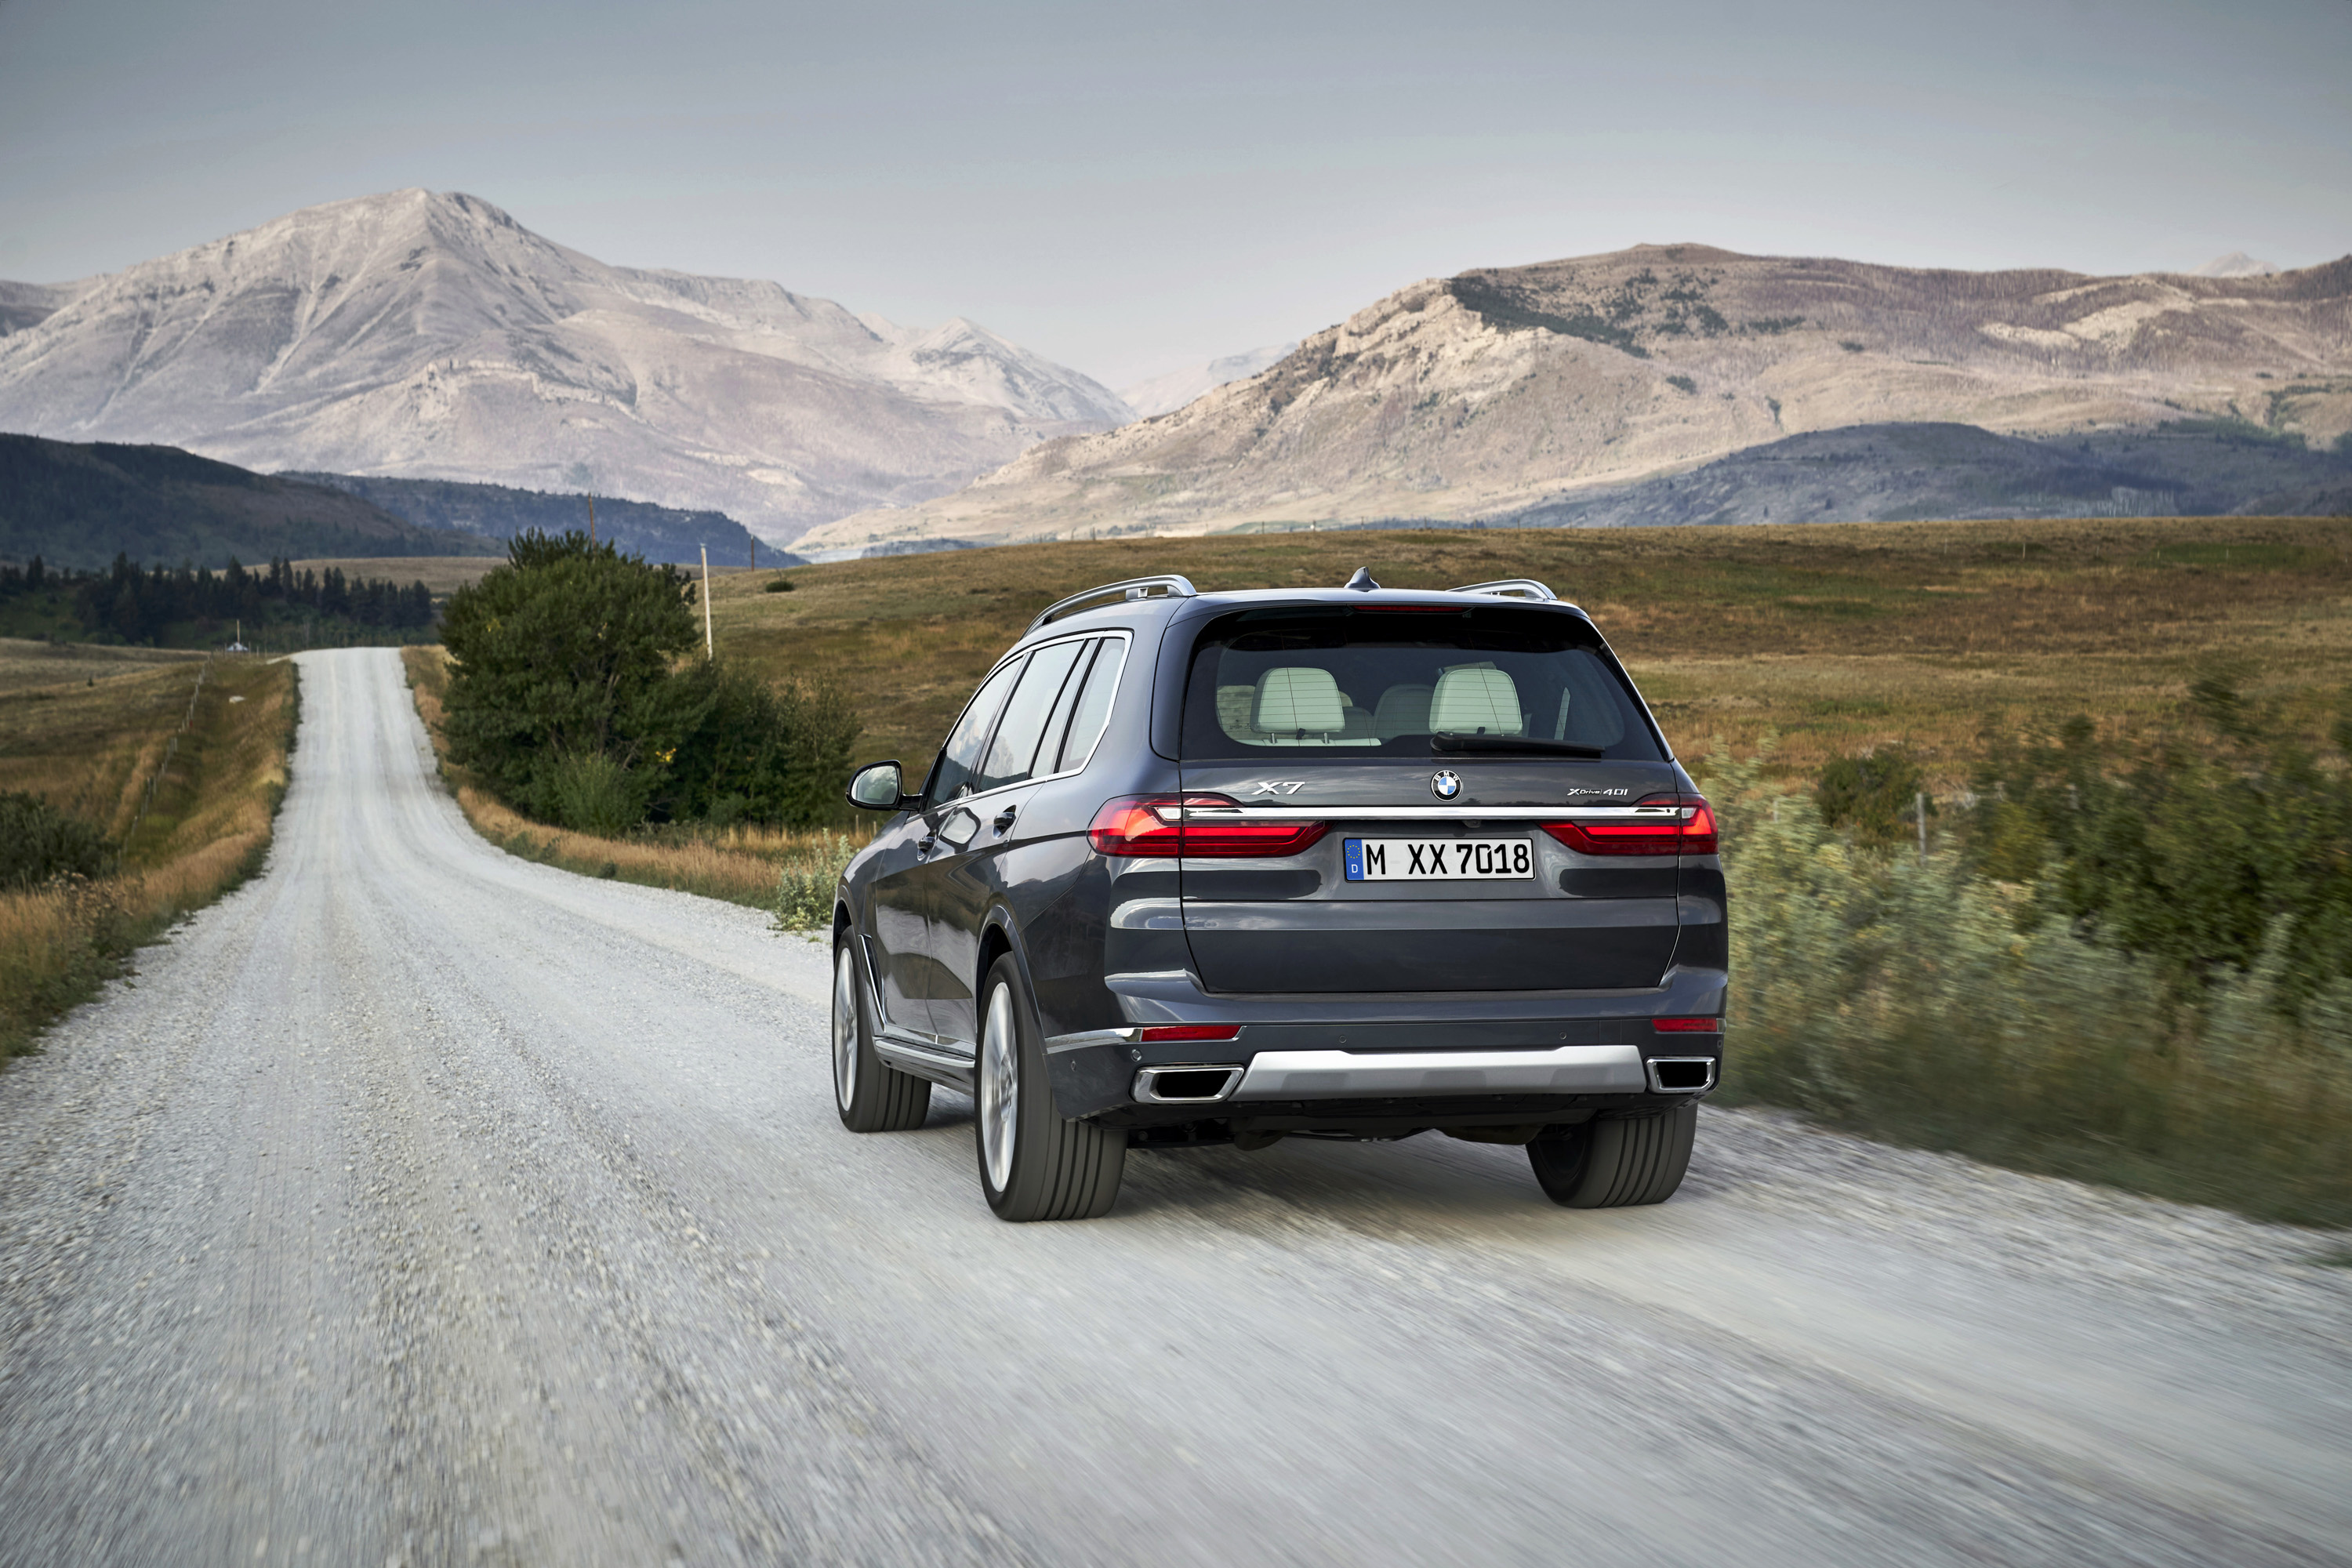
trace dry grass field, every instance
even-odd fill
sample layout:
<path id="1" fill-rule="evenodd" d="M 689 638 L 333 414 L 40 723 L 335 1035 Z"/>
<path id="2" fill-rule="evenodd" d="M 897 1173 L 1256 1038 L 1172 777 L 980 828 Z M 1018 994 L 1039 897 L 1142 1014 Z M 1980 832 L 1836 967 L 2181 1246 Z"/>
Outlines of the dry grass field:
<path id="1" fill-rule="evenodd" d="M 1632 668 L 1681 754 L 1696 760 L 1722 743 L 1742 758 L 1776 732 L 1770 773 L 1808 776 L 1830 755 L 1898 742 L 1916 750 L 1940 785 L 1964 780 L 1985 728 L 2031 726 L 2080 711 L 2125 728 L 2168 717 L 2197 674 L 2221 666 L 2316 735 L 2352 678 L 2352 521 L 2203 518 L 1582 531 L 1367 531 L 1055 543 L 864 561 L 793 569 L 793 593 L 764 593 L 775 572 L 736 572 L 716 581 L 712 604 L 719 649 L 775 675 L 816 673 L 845 687 L 866 726 L 857 753 L 925 764 L 986 667 L 1052 599 L 1096 584 L 1158 572 L 1182 572 L 1203 589 L 1339 584 L 1360 564 L 1390 586 L 1440 587 L 1505 576 L 1533 575 L 1588 609 Z"/>
<path id="2" fill-rule="evenodd" d="M 28 689 L 99 681 L 165 666 L 201 663 L 205 656 L 197 652 L 0 638 L 0 695 Z"/>
<path id="3" fill-rule="evenodd" d="M 420 556 L 416 557 L 317 558 L 294 561 L 293 565 L 297 571 L 316 571 L 321 574 L 331 568 L 340 569 L 347 577 L 387 579 L 402 585 L 422 580 L 437 601 L 479 579 L 488 569 L 503 563 L 504 556 Z"/>
<path id="4" fill-rule="evenodd" d="M 135 947 L 184 913 L 219 896 L 259 867 L 284 785 L 297 697 L 291 664 L 121 650 L 64 648 L 40 654 L 14 644 L 0 647 L 0 790 L 28 792 L 100 826 L 121 849 L 118 873 L 97 882 L 0 894 L 0 1058 L 22 1048 L 43 1023 L 95 991 Z"/>

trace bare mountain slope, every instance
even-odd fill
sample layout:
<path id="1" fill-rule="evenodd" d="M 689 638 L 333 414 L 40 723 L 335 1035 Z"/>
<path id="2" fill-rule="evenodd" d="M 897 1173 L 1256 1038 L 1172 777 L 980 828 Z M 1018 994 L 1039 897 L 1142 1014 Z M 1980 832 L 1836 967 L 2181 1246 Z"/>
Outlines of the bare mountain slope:
<path id="1" fill-rule="evenodd" d="M 62 289 L 15 285 L 0 305 L 23 328 L 0 339 L 0 428 L 80 440 L 168 442 L 249 467 L 449 479 L 550 489 L 584 461 L 606 489 L 670 504 L 722 510 L 779 542 L 824 518 L 941 494 L 1043 437 L 1102 428 L 1129 417 L 1116 395 L 961 320 L 928 331 L 906 329 L 763 282 L 614 268 L 534 235 L 477 197 L 412 190 L 306 209 L 242 234 Z"/>
<path id="2" fill-rule="evenodd" d="M 797 548 L 834 552 L 931 536 L 990 542 L 1115 531 L 1207 531 L 1263 521 L 1480 518 L 1678 470 L 1794 433 L 1866 424 L 1953 421 L 2013 435 L 2153 425 L 2188 414 L 2238 419 L 2325 444 L 2352 425 L 2352 258 L 2276 276 L 2094 278 L 2056 271 L 1971 273 L 1748 256 L 1685 244 L 1415 283 L 1318 335 L 1261 374 L 1218 388 L 1176 412 L 1107 433 L 1045 443 L 961 492 L 913 508 L 851 516 L 810 533 Z"/>

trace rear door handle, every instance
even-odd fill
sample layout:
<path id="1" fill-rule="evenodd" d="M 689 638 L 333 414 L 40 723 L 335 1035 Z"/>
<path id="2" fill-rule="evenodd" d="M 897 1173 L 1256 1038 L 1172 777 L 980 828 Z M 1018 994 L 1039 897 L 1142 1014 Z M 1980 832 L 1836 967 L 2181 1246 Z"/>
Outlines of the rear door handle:
<path id="1" fill-rule="evenodd" d="M 992 819 L 992 826 L 997 835 L 1002 836 L 1011 827 L 1016 818 L 1017 807 L 1009 805 Z"/>

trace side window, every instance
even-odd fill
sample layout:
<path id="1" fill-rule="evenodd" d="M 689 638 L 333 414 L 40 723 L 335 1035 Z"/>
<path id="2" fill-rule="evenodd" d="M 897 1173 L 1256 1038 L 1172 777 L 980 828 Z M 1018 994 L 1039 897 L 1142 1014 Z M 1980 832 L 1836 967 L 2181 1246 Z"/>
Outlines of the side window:
<path id="1" fill-rule="evenodd" d="M 1015 660 L 1001 668 L 985 680 L 964 711 L 944 746 L 926 795 L 927 804 L 938 804 L 974 791 L 973 776 L 1005 697 L 1025 661 Z"/>
<path id="2" fill-rule="evenodd" d="M 985 760 L 972 785 L 982 792 L 1031 778 L 1033 764 L 1050 714 L 1054 710 L 1084 643 L 1076 639 L 1045 646 L 1033 653 L 1008 701 Z"/>
<path id="3" fill-rule="evenodd" d="M 1047 721 L 1036 764 L 1038 773 L 1050 774 L 1061 771 L 1060 759 L 1073 710 L 1087 679 L 1088 670 L 1106 639 L 1086 639 L 1079 644 L 1081 650 Z"/>
<path id="4" fill-rule="evenodd" d="M 1093 664 L 1076 704 L 1056 771 L 1072 771 L 1085 766 L 1107 726 L 1128 647 L 1125 638 L 1106 638 Z"/>

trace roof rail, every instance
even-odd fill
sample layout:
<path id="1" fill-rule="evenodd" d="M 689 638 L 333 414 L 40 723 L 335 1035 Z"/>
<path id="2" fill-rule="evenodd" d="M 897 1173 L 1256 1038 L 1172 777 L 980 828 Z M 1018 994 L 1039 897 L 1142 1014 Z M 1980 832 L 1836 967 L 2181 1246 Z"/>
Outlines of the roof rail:
<path id="1" fill-rule="evenodd" d="M 1482 594 L 1501 596 L 1516 596 L 1549 602 L 1557 601 L 1558 595 L 1546 584 L 1534 579 L 1514 578 L 1471 584 L 1450 590 L 1457 593 Z"/>
<path id="2" fill-rule="evenodd" d="M 1118 595 L 1128 600 L 1139 600 L 1155 596 L 1196 597 L 1198 591 L 1185 576 L 1171 574 L 1141 577 L 1101 585 L 1059 600 L 1039 614 L 1030 624 L 1028 630 L 1034 631 L 1066 611 L 1093 599 Z M 1157 596 L 1150 593 L 1154 587 L 1161 591 Z"/>

